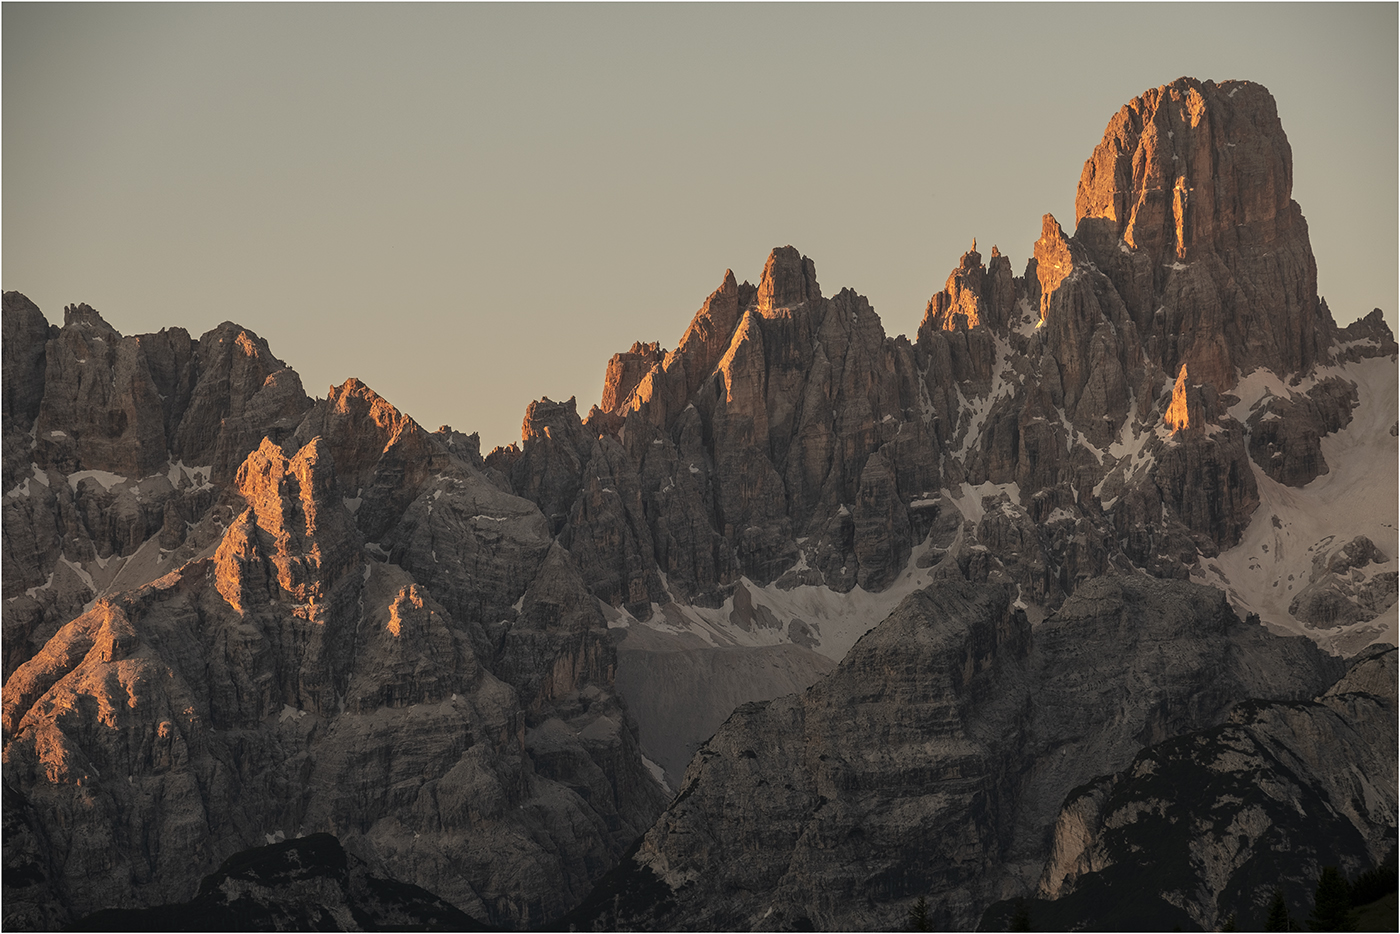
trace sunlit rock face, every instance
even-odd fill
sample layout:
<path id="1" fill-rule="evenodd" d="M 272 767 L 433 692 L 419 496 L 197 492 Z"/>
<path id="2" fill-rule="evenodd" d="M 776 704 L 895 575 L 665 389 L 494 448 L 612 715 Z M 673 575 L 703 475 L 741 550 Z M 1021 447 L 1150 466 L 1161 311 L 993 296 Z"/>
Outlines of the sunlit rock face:
<path id="1" fill-rule="evenodd" d="M 1076 199 L 1076 236 L 1117 286 L 1157 364 L 1172 373 L 1182 364 L 1223 392 L 1234 387 L 1236 372 L 1263 366 L 1280 373 L 1307 372 L 1332 340 L 1320 321 L 1315 265 L 1301 208 L 1292 200 L 1292 153 L 1271 95 L 1259 84 L 1244 81 L 1204 82 L 1183 78 L 1134 99 L 1116 115 L 1083 170 Z"/>
<path id="2" fill-rule="evenodd" d="M 616 354 L 609 362 L 604 384 L 605 391 L 599 406 L 603 411 L 611 413 L 623 406 L 643 377 L 657 364 L 663 361 L 666 353 L 656 341 L 645 345 L 638 341 L 628 352 Z"/>
<path id="3" fill-rule="evenodd" d="M 1288 696 L 1315 697 L 1319 662 L 1306 650 L 1254 645 L 1217 592 L 1150 581 L 1188 578 L 1220 585 L 1232 606 L 1351 654 L 1382 634 L 1395 602 L 1397 542 L 1383 510 L 1353 503 L 1395 495 L 1395 340 L 1378 311 L 1340 330 L 1320 297 L 1275 104 L 1259 85 L 1181 80 L 1138 97 L 1116 116 L 1083 171 L 1072 234 L 1048 214 L 1019 276 L 998 246 L 961 255 L 910 336 L 891 336 L 866 297 L 820 286 L 815 262 L 790 245 L 773 249 L 756 286 L 725 272 L 673 349 L 640 341 L 608 362 L 600 406 L 540 399 L 526 409 L 520 443 L 481 455 L 477 436 L 424 428 L 353 377 L 315 400 L 258 335 L 229 322 L 196 339 L 180 329 L 123 337 L 89 305 L 70 306 L 58 328 L 18 292 L 4 294 L 3 627 L 7 926 L 60 927 L 90 909 L 181 901 L 230 854 L 283 837 L 329 832 L 375 876 L 418 884 L 482 920 L 520 927 L 559 920 L 646 830 L 655 873 L 684 864 L 714 885 L 750 867 L 776 888 L 713 903 L 715 925 L 896 924 L 915 874 L 869 849 L 909 847 L 899 821 L 867 823 L 866 816 L 904 807 L 921 782 L 974 774 L 917 824 L 955 849 L 909 851 L 939 868 L 937 916 L 961 924 L 1038 873 L 1065 783 L 1119 773 L 1144 744 L 1214 723 L 1268 674 Z M 1120 599 L 1176 621 L 1155 630 L 1174 688 L 1162 711 L 1123 711 L 1069 772 L 1041 751 L 1010 757 L 1025 737 L 1052 736 L 1026 692 L 1062 690 L 1043 666 L 1054 633 Z M 1146 651 L 1121 613 L 1055 664 L 1128 696 L 1169 682 L 1100 680 L 1087 655 L 1137 665 Z M 747 700 L 720 737 L 762 733 L 766 758 L 696 759 L 689 772 L 726 779 L 684 786 L 687 758 Z M 708 856 L 661 828 L 709 820 L 724 805 Z M 889 686 L 922 721 L 865 689 L 916 672 L 933 681 Z M 785 851 L 828 895 L 753 854 Z M 851 660 L 805 699 L 780 696 L 815 683 L 855 646 Z M 861 638 L 913 593 L 888 637 Z M 668 799 L 661 780 L 692 790 L 653 828 Z M 867 704 L 863 732 L 840 720 Z M 715 787 L 749 790 L 730 808 Z"/>
<path id="4" fill-rule="evenodd" d="M 245 458 L 266 438 L 287 438 L 310 404 L 295 373 L 276 358 L 259 336 L 228 322 L 195 341 L 181 328 L 124 338 L 87 304 L 68 307 L 63 328 L 41 326 L 38 310 L 19 293 L 5 293 L 5 360 L 6 384 L 4 547 L 4 671 L 9 674 L 102 590 L 137 587 L 168 572 L 210 546 L 230 519 L 228 507 L 214 508 L 219 489 L 229 487 Z"/>
<path id="5" fill-rule="evenodd" d="M 523 925 L 557 917 L 576 901 L 664 806 L 664 793 L 640 757 L 634 724 L 614 691 L 615 650 L 599 607 L 534 505 L 503 492 L 483 472 L 475 447 L 449 432 L 432 435 L 353 380 L 308 410 L 283 447 L 266 434 L 225 488 L 203 482 L 214 505 L 174 552 L 149 538 L 151 584 L 105 593 L 34 652 L 19 657 L 5 687 L 6 820 L 19 834 L 8 860 L 25 869 L 25 886 L 6 891 L 7 923 L 58 926 L 95 909 L 181 902 L 227 856 L 275 837 L 329 832 L 378 876 L 417 883 L 484 920 Z M 13 505 L 32 504 L 27 519 L 64 500 L 37 491 L 72 492 L 66 477 L 52 468 L 28 495 L 6 500 L 8 550 Z M 112 487 L 136 495 L 148 486 L 113 475 Z M 198 543 L 203 547 L 190 561 L 172 558 Z M 84 567 L 60 552 L 59 568 Z"/>

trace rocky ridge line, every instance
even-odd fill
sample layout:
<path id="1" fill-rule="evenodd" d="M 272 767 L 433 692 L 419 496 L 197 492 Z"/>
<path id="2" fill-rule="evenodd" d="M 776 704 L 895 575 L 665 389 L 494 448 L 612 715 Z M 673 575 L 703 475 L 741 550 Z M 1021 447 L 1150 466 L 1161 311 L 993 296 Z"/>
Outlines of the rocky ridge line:
<path id="1" fill-rule="evenodd" d="M 1255 513 L 1277 484 L 1301 488 L 1334 470 L 1323 450 L 1369 401 L 1361 374 L 1394 362 L 1397 347 L 1379 312 L 1340 330 L 1317 293 L 1305 222 L 1291 198 L 1291 162 L 1272 99 L 1257 84 L 1180 80 L 1137 98 L 1114 121 L 1082 177 L 1073 237 L 1048 215 L 1023 275 L 994 247 L 985 266 L 975 243 L 931 301 L 914 339 L 889 338 L 870 303 L 849 288 L 825 297 L 812 262 L 790 246 L 773 251 L 757 287 L 726 274 L 673 351 L 641 343 L 609 364 L 603 407 L 580 417 L 572 401 L 532 403 L 518 444 L 481 457 L 475 435 L 426 431 L 355 379 L 314 401 L 259 337 L 228 322 L 195 341 L 181 329 L 124 338 L 87 305 L 70 307 L 58 329 L 18 292 L 4 295 L 4 636 L 6 768 L 52 797 L 44 814 L 66 815 L 80 799 L 107 802 L 91 831 L 56 817 L 32 830 L 42 878 L 17 899 L 61 919 L 74 879 L 96 878 L 92 896 L 168 902 L 225 852 L 187 856 L 203 809 L 230 827 L 220 847 L 259 843 L 269 814 L 292 830 L 358 828 L 341 839 L 387 875 L 419 882 L 498 922 L 558 917 L 663 805 L 616 690 L 619 663 L 642 652 L 629 627 L 694 627 L 692 609 L 716 610 L 755 642 L 775 638 L 808 681 L 824 669 L 798 656 L 835 642 L 828 622 L 775 615 L 775 593 L 816 593 L 846 599 L 889 590 L 917 566 L 925 577 L 1008 584 L 1034 621 L 1110 570 L 1220 580 L 1214 560 L 1265 519 Z M 448 772 L 427 781 L 490 789 L 486 813 L 455 814 L 490 842 L 493 858 L 462 859 L 449 835 L 426 835 L 401 816 L 408 796 L 297 800 L 298 769 L 343 767 L 332 727 L 392 759 L 415 736 Z M 1291 613 L 1321 638 L 1353 630 L 1394 604 L 1394 544 L 1374 532 L 1372 550 L 1318 538 L 1314 568 Z M 147 820 L 165 829 L 140 842 L 122 828 L 132 800 L 110 763 L 136 763 L 127 786 L 163 789 Z M 229 811 L 220 778 L 244 754 L 267 769 Z M 400 719 L 456 695 L 448 729 L 434 733 Z M 192 686 L 205 653 L 216 670 L 257 672 Z M 143 728 L 171 748 L 126 749 Z M 454 758 L 467 721 L 474 764 Z"/>

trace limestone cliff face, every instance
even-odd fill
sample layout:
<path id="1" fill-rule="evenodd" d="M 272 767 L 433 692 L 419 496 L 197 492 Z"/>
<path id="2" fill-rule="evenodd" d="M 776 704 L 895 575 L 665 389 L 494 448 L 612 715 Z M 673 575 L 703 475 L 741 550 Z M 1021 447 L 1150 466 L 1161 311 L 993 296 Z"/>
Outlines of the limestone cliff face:
<path id="1" fill-rule="evenodd" d="M 1043 926 L 1071 921 L 1110 925 L 1128 914 L 1117 892 L 1140 892 L 1131 914 L 1147 923 L 1185 919 L 1207 929 L 1225 924 L 1232 915 L 1245 927 L 1264 919 L 1273 890 L 1283 890 L 1295 918 L 1308 914 L 1317 877 L 1325 865 L 1340 866 L 1350 878 L 1380 862 L 1393 845 L 1396 822 L 1396 651 L 1393 647 L 1365 654 L 1336 685 L 1309 702 L 1254 701 L 1235 707 L 1222 725 L 1145 749 L 1122 772 L 1097 779 L 1068 796 L 1056 820 L 1054 841 L 1030 913 Z M 991 919 L 1007 914 L 1004 904 L 988 914 Z"/>
<path id="2" fill-rule="evenodd" d="M 187 900 L 202 877 L 232 853 L 274 836 L 329 832 L 380 875 L 420 884 L 479 917 L 510 924 L 540 922 L 566 910 L 660 811 L 664 793 L 640 760 L 635 726 L 612 687 L 616 659 L 605 621 L 566 554 L 550 541 L 538 509 L 497 489 L 451 434 L 432 435 L 353 381 L 309 412 L 288 440 L 323 429 L 290 454 L 264 436 L 206 519 L 219 530 L 202 554 L 145 586 L 105 596 L 54 635 L 7 678 L 4 703 L 6 780 L 24 802 L 32 832 L 16 857 L 34 870 L 30 884 L 6 891 L 7 918 L 69 919 L 99 908 Z M 51 470 L 53 488 L 68 489 L 61 474 Z"/>
<path id="3" fill-rule="evenodd" d="M 646 601 L 719 603 L 740 575 L 771 582 L 805 556 L 814 570 L 812 580 L 845 592 L 860 582 L 878 590 L 901 568 L 909 555 L 910 533 L 888 535 L 892 523 L 909 527 L 908 506 L 898 489 L 935 490 L 939 476 L 927 425 L 913 418 L 922 398 L 912 349 L 906 341 L 889 342 L 869 302 L 849 290 L 824 299 L 811 261 L 787 246 L 772 253 L 759 287 L 735 284 L 731 273 L 694 319 L 677 350 L 663 354 L 632 389 L 609 383 L 604 396 L 626 401 L 583 422 L 546 400 L 531 407 L 519 452 L 500 451 L 487 459 L 510 475 L 517 493 L 538 501 L 568 542 L 580 536 L 616 544 L 617 555 L 607 561 L 626 581 L 595 592 L 609 602 L 647 615 Z M 597 501 L 603 487 L 621 498 L 614 506 Z M 592 518 L 616 531 L 591 530 Z M 549 431 L 537 427 L 547 411 Z"/>
<path id="4" fill-rule="evenodd" d="M 988 904 L 1037 871 L 1047 856 L 1048 833 L 1067 793 L 1092 778 L 1092 762 L 1129 763 L 1144 745 L 1221 722 L 1235 702 L 1262 694 L 1310 698 L 1338 676 L 1341 666 L 1304 639 L 1281 639 L 1237 618 L 1217 590 L 1135 576 L 1101 578 L 1085 584 L 1051 617 L 1032 630 L 1004 585 L 941 583 L 916 594 L 856 645 L 834 672 L 803 693 L 740 708 L 691 761 L 675 800 L 630 856 L 571 920 L 575 923 L 691 929 L 892 929 L 902 924 L 910 904 L 923 895 L 936 925 L 970 929 Z"/>
<path id="5" fill-rule="evenodd" d="M 642 378 L 658 363 L 664 359 L 664 352 L 656 341 L 645 345 L 638 341 L 628 352 L 616 354 L 609 362 L 605 378 L 605 393 L 601 400 L 600 407 L 605 412 L 613 412 L 622 406 L 631 395 Z"/>
<path id="6" fill-rule="evenodd" d="M 4 363 L 0 370 L 0 395 L 3 399 L 3 488 L 12 489 L 28 471 L 30 462 L 28 433 L 38 413 L 43 397 L 46 350 L 50 327 L 39 308 L 18 292 L 6 292 L 3 296 L 3 332 L 0 348 Z"/>
<path id="7" fill-rule="evenodd" d="M 1278 372 L 1304 372 L 1320 359 L 1330 340 L 1320 324 L 1315 267 L 1301 210 L 1292 199 L 1291 151 L 1271 96 L 1261 85 L 1233 80 L 1219 85 L 1183 78 L 1137 97 L 1120 111 L 1084 168 L 1076 200 L 1077 234 L 1124 294 L 1145 337 L 1156 338 L 1156 360 L 1169 371 L 1184 363 L 1222 392 L 1233 388 L 1236 371 L 1263 365 Z"/>
<path id="8" fill-rule="evenodd" d="M 67 307 L 63 327 L 45 346 L 44 387 L 34 425 L 33 459 L 41 468 L 54 467 L 68 474 L 78 470 L 100 470 L 138 479 L 157 471 L 171 458 L 212 468 L 212 478 L 226 483 L 264 436 L 292 428 L 309 404 L 296 375 L 269 352 L 265 341 L 245 329 L 226 322 L 196 343 L 179 327 L 151 335 L 123 337 L 87 304 Z"/>

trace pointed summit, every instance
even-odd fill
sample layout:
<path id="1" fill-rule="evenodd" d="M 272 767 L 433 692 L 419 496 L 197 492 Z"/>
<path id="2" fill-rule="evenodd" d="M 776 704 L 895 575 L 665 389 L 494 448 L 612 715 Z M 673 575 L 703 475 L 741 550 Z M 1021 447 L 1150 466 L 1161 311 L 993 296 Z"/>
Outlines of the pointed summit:
<path id="1" fill-rule="evenodd" d="M 1292 199 L 1292 153 L 1272 96 L 1259 84 L 1241 81 L 1211 82 L 1186 77 L 1145 92 L 1119 110 L 1083 168 L 1077 192 L 1075 239 L 1124 296 L 1139 328 L 1159 331 L 1162 346 L 1172 350 L 1160 363 L 1169 373 L 1188 362 L 1195 378 L 1224 392 L 1233 386 L 1238 374 L 1262 365 L 1281 373 L 1307 372 L 1320 358 L 1328 341 L 1317 295 L 1316 268 L 1302 211 Z"/>
<path id="2" fill-rule="evenodd" d="M 97 332 L 96 336 L 103 336 L 109 334 L 116 337 L 120 337 L 119 332 L 109 324 L 105 320 L 97 310 L 84 302 L 74 305 L 65 306 L 64 313 L 64 328 L 80 328 L 85 330 Z"/>
<path id="3" fill-rule="evenodd" d="M 1288 235 L 1302 217 L 1291 199 L 1291 150 L 1271 94 L 1258 84 L 1228 80 L 1221 85 L 1185 77 L 1147 92 L 1125 105 L 1108 125 L 1103 139 L 1085 164 L 1076 196 L 1076 224 L 1090 218 L 1110 221 L 1112 232 L 1132 249 L 1146 249 L 1160 262 L 1193 261 L 1199 252 L 1258 240 L 1269 241 Z"/>
<path id="4" fill-rule="evenodd" d="M 790 245 L 773 249 L 767 261 L 758 289 L 758 306 L 761 313 L 779 308 L 792 307 L 822 298 L 816 277 L 814 263 Z"/>
<path id="5" fill-rule="evenodd" d="M 1074 259 L 1070 241 L 1053 215 L 1046 213 L 1042 219 L 1042 234 L 1034 246 L 1034 256 L 1040 289 L 1040 306 L 1041 320 L 1045 319 L 1052 293 L 1074 272 Z"/>

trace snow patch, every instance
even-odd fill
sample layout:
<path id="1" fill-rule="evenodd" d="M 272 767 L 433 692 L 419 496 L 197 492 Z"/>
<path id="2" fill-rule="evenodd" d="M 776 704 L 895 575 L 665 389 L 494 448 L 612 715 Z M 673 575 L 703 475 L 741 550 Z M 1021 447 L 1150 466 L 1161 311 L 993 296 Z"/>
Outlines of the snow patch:
<path id="1" fill-rule="evenodd" d="M 294 722 L 303 718 L 307 715 L 307 711 L 297 709 L 285 703 L 282 709 L 278 716 L 279 723 L 284 723 L 290 721 Z"/>
<path id="2" fill-rule="evenodd" d="M 114 485 L 126 482 L 128 478 L 107 471 L 95 470 L 84 470 L 68 475 L 67 479 L 71 489 L 75 491 L 82 480 L 87 479 L 95 479 L 103 488 L 108 493 Z"/>
<path id="3" fill-rule="evenodd" d="M 32 599 L 37 597 L 40 591 L 51 589 L 55 574 L 51 571 L 44 584 L 26 589 L 26 595 Z"/>
<path id="4" fill-rule="evenodd" d="M 1018 504 L 1022 501 L 1018 483 L 997 484 L 990 482 L 975 485 L 965 482 L 952 491 L 952 502 L 966 520 L 977 524 L 984 517 L 983 498 L 989 496 L 996 496 L 1002 493 L 1006 493 L 1011 503 Z"/>
<path id="5" fill-rule="evenodd" d="M 182 481 L 187 479 L 195 490 L 213 489 L 213 486 L 209 479 L 212 472 L 212 466 L 197 466 L 189 467 L 185 466 L 182 460 L 171 463 L 165 475 L 173 487 L 178 489 Z"/>
<path id="6" fill-rule="evenodd" d="M 961 386 L 957 388 L 960 406 L 965 416 L 958 421 L 965 426 L 962 430 L 961 442 L 957 455 L 961 459 L 969 453 L 975 443 L 981 439 L 986 421 L 994 407 L 1002 398 L 1012 395 L 1020 383 L 1012 378 L 1015 374 L 1011 364 L 1014 352 L 1010 345 L 1004 338 L 997 336 L 992 385 L 987 394 L 970 400 L 963 394 Z"/>
<path id="7" fill-rule="evenodd" d="M 72 561 L 65 556 L 60 556 L 59 562 L 69 567 L 90 591 L 95 594 L 99 591 L 91 576 L 80 564 Z"/>
<path id="8" fill-rule="evenodd" d="M 664 769 L 659 765 L 644 755 L 643 754 L 642 759 L 644 764 L 655 779 L 662 787 L 667 795 L 674 795 L 674 790 L 670 787 L 665 778 Z"/>
<path id="9" fill-rule="evenodd" d="M 933 583 L 935 567 L 919 568 L 918 561 L 932 547 L 927 540 L 914 547 L 905 568 L 889 587 L 875 594 L 857 587 L 843 594 L 823 585 L 803 585 L 784 590 L 773 583 L 762 587 L 745 577 L 735 587 L 743 587 L 756 619 L 746 628 L 733 619 L 735 600 L 732 595 L 718 609 L 669 603 L 652 605 L 652 615 L 645 621 L 639 621 L 624 609 L 599 604 L 610 628 L 642 626 L 668 634 L 688 633 L 711 646 L 766 646 L 794 642 L 788 630 L 794 621 L 800 621 L 817 641 L 812 650 L 838 662 L 860 637 L 886 618 L 908 595 Z M 1013 502 L 1020 502 L 1018 485 L 985 483 L 975 486 L 966 483 L 956 492 L 954 501 L 967 518 L 981 518 L 983 496 L 1006 492 Z M 793 570 L 806 569 L 806 560 L 802 556 Z"/>
<path id="10" fill-rule="evenodd" d="M 1200 566 L 1197 579 L 1222 587 L 1240 613 L 1253 612 L 1277 628 L 1310 637 L 1325 648 L 1361 649 L 1357 637 L 1366 626 L 1374 630 L 1372 642 L 1397 643 L 1397 616 L 1393 607 L 1377 619 L 1334 630 L 1308 629 L 1288 612 L 1290 602 L 1308 584 L 1314 554 L 1330 540 L 1344 544 L 1359 535 L 1369 537 L 1390 561 L 1367 568 L 1374 573 L 1400 568 L 1396 559 L 1400 538 L 1396 526 L 1400 502 L 1396 485 L 1397 439 L 1389 431 L 1397 421 L 1397 367 L 1390 358 L 1371 358 L 1339 367 L 1321 368 L 1300 383 L 1303 392 L 1319 379 L 1338 374 L 1356 383 L 1360 401 L 1347 428 L 1322 438 L 1322 452 L 1330 471 L 1300 489 L 1283 485 L 1269 478 L 1251 461 L 1261 501 L 1239 545 Z M 1270 393 L 1287 396 L 1289 389 L 1272 372 L 1256 371 L 1241 379 L 1234 392 L 1242 400 L 1229 411 L 1237 418 L 1246 417 L 1252 406 Z"/>
<path id="11" fill-rule="evenodd" d="M 1015 307 L 1015 329 L 1022 337 L 1030 337 L 1036 329 L 1040 327 L 1041 321 L 1038 309 L 1032 307 L 1025 298 L 1019 298 Z"/>

